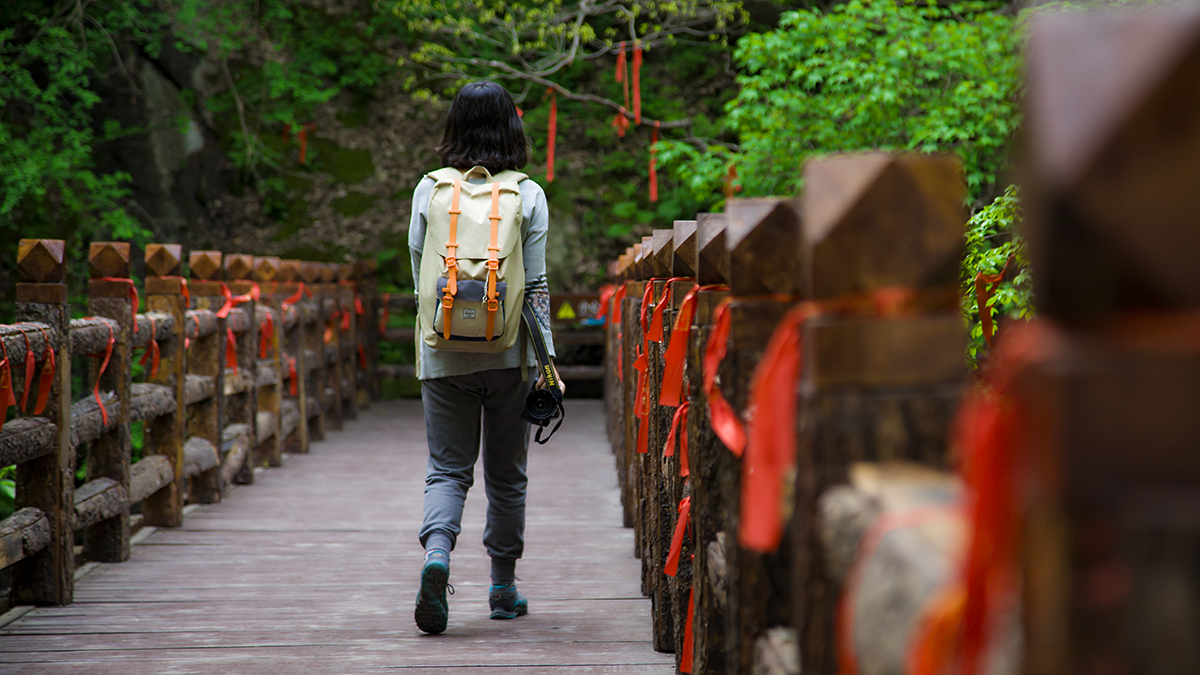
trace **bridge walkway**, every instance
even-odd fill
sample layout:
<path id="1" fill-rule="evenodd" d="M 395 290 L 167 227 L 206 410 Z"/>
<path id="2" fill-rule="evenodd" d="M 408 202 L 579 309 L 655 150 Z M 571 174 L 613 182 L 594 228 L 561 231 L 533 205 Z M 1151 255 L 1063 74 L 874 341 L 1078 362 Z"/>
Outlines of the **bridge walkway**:
<path id="1" fill-rule="evenodd" d="M 452 563 L 449 631 L 441 636 L 423 636 L 413 624 L 412 610 L 422 557 L 416 533 L 420 523 L 425 456 L 424 433 L 419 401 L 377 403 L 305 455 L 287 456 L 283 468 L 262 470 L 254 485 L 235 488 L 221 503 L 196 507 L 180 529 L 144 530 L 129 562 L 84 566 L 72 606 L 13 610 L 0 630 L 0 673 L 44 674 L 87 673 L 92 675 L 154 673 L 221 675 L 273 673 L 349 674 L 406 671 L 428 674 L 476 672 L 521 674 L 584 673 L 663 675 L 674 672 L 674 656 L 652 651 L 650 604 L 639 592 L 639 563 L 632 556 L 632 534 L 623 526 L 601 403 L 572 400 L 568 422 L 550 444 L 531 448 L 526 554 L 517 571 L 532 607 L 529 615 L 513 621 L 489 621 L 487 604 L 488 560 L 481 543 L 485 505 L 480 466 L 467 506 L 463 533 Z"/>

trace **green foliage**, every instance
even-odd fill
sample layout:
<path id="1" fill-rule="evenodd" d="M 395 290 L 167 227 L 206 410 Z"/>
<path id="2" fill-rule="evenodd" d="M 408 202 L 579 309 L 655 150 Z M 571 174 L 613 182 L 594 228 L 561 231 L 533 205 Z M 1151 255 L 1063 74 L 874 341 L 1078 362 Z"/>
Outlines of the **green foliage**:
<path id="1" fill-rule="evenodd" d="M 997 177 L 1003 172 L 1006 146 L 1019 120 L 1017 104 L 1020 71 L 1016 20 L 1002 3 L 967 2 L 946 6 L 915 1 L 854 0 L 826 11 L 815 9 L 784 13 L 777 31 L 742 36 L 735 51 L 740 91 L 726 107 L 728 129 L 739 137 L 737 149 L 715 146 L 704 149 L 679 141 L 663 143 L 663 160 L 697 198 L 712 202 L 719 194 L 730 163 L 737 164 L 744 196 L 795 194 L 801 187 L 800 168 L 808 157 L 828 153 L 874 149 L 900 149 L 924 152 L 954 152 L 962 159 L 970 199 L 980 206 L 995 196 Z"/>
<path id="2" fill-rule="evenodd" d="M 962 267 L 962 309 L 969 326 L 970 338 L 967 350 L 968 361 L 975 367 L 987 349 L 979 318 L 979 310 L 974 281 L 977 274 L 996 274 L 1005 268 L 1011 258 L 1016 273 L 1008 273 L 987 303 L 987 310 L 991 313 L 994 323 L 1004 319 L 1031 319 L 1035 313 L 1027 246 L 1024 239 L 1017 231 L 1021 218 L 1019 193 L 1016 186 L 1010 186 L 989 205 L 977 212 L 967 223 L 965 256 Z"/>
<path id="3" fill-rule="evenodd" d="M 15 501 L 16 491 L 15 484 L 16 466 L 7 466 L 0 469 L 0 521 L 12 515 L 15 510 Z"/>
<path id="4" fill-rule="evenodd" d="M 19 236 L 91 237 L 96 235 L 145 242 L 150 234 L 128 212 L 131 195 L 126 174 L 97 172 L 93 156 L 96 146 L 131 132 L 109 119 L 97 124 L 91 111 L 101 100 L 90 88 L 90 78 L 107 69 L 118 59 L 112 32 L 122 31 L 126 40 L 139 41 L 155 28 L 140 18 L 150 3 L 146 0 L 112 1 L 99 0 L 69 13 L 36 1 L 14 2 L 0 11 L 0 46 L 0 231 L 9 242 Z"/>

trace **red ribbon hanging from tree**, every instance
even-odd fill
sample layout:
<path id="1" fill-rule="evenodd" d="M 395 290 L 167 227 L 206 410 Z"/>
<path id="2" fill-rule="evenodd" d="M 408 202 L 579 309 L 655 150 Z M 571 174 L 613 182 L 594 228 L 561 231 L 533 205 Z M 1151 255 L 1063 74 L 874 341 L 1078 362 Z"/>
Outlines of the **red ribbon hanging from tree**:
<path id="1" fill-rule="evenodd" d="M 625 110 L 630 107 L 630 96 L 628 70 L 626 55 L 626 44 L 623 40 L 619 46 L 619 50 L 616 62 L 615 80 L 623 85 Z"/>
<path id="2" fill-rule="evenodd" d="M 553 88 L 547 88 L 547 92 L 550 96 L 550 108 L 547 141 L 547 160 L 546 181 L 549 183 L 554 181 L 554 166 L 555 146 L 557 127 L 557 110 L 556 93 Z"/>
<path id="3" fill-rule="evenodd" d="M 658 186 L 656 170 L 656 158 L 657 152 L 658 134 L 660 123 L 655 121 L 653 127 L 650 151 L 649 168 L 649 199 L 652 203 L 658 201 Z"/>
<path id="4" fill-rule="evenodd" d="M 642 48 L 636 42 L 633 49 L 632 81 L 633 91 L 633 101 L 634 123 L 641 125 L 641 105 L 640 82 L 640 71 L 642 63 Z"/>
<path id="5" fill-rule="evenodd" d="M 315 131 L 315 125 L 311 123 L 306 123 L 301 128 L 297 135 L 300 143 L 300 164 L 306 164 L 307 148 L 307 135 L 308 131 Z"/>
<path id="6" fill-rule="evenodd" d="M 735 164 L 731 162 L 728 167 L 726 175 L 724 178 L 724 195 L 727 200 L 732 198 L 736 192 L 740 192 L 743 187 L 739 184 L 735 183 L 738 177 L 737 169 Z"/>

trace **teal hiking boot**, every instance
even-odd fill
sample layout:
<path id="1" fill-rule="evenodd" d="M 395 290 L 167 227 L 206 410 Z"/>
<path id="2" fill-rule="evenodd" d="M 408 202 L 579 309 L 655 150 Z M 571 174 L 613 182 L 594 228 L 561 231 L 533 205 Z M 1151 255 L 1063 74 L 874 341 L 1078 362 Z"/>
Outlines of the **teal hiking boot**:
<path id="1" fill-rule="evenodd" d="M 448 592 L 453 595 L 453 588 L 448 585 L 449 566 L 448 556 L 440 552 L 434 552 L 426 557 L 421 576 L 421 582 L 415 610 L 415 621 L 420 630 L 429 634 L 440 634 L 446 630 L 448 621 Z"/>
<path id="2" fill-rule="evenodd" d="M 491 584 L 489 595 L 489 604 L 491 611 L 490 618 L 501 620 L 512 619 L 528 613 L 528 603 L 525 597 L 518 592 L 514 583 L 501 585 Z"/>

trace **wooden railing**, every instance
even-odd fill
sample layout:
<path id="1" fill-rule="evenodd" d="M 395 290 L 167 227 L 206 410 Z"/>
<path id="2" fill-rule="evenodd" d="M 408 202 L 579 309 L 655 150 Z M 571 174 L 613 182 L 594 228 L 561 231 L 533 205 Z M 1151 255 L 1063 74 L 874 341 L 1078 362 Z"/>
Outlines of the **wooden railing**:
<path id="1" fill-rule="evenodd" d="M 610 295 L 608 343 L 610 369 L 606 397 L 627 523 L 635 531 L 635 552 L 643 562 L 643 591 L 653 599 L 654 647 L 679 654 L 681 670 L 708 673 L 750 673 L 776 650 L 784 660 L 802 655 L 804 672 L 835 672 L 832 621 L 837 595 L 824 562 L 816 522 L 819 495 L 845 480 L 852 462 L 901 459 L 945 468 L 948 454 L 947 432 L 965 377 L 965 328 L 958 309 L 957 280 L 965 216 L 957 163 L 952 159 L 874 154 L 815 161 L 806 166 L 804 199 L 731 199 L 722 214 L 706 213 L 644 238 L 610 267 L 620 291 Z M 743 530 L 743 481 L 764 448 L 745 448 L 746 421 L 757 414 L 761 423 L 791 425 L 803 462 L 785 468 L 795 476 L 774 475 L 775 507 L 790 513 L 774 543 L 748 545 Z M 770 411 L 751 401 L 752 381 L 776 326 L 799 310 L 813 314 L 798 330 L 804 373 L 782 389 L 799 412 L 796 419 L 765 420 Z M 680 350 L 679 401 L 660 403 L 667 379 L 666 355 L 671 348 Z M 719 437 L 711 410 L 718 392 L 732 410 Z M 705 391 L 705 352 L 713 348 L 715 389 Z M 883 308 L 892 293 L 906 299 L 893 308 Z M 799 649 L 779 648 L 779 640 Z"/>
<path id="2" fill-rule="evenodd" d="M 183 524 L 185 503 L 217 503 L 233 484 L 253 484 L 257 468 L 280 465 L 284 452 L 303 453 L 379 393 L 376 364 L 379 307 L 370 263 L 335 265 L 207 251 L 190 252 L 190 278 L 183 278 L 181 246 L 152 244 L 145 248 L 145 285 L 139 292 L 130 278 L 130 245 L 125 243 L 92 243 L 89 253 L 88 318 L 69 319 L 63 241 L 21 240 L 18 253 L 17 323 L 0 328 L 8 369 L 0 369 L 0 391 L 10 382 L 18 414 L 0 429 L 0 466 L 16 465 L 16 512 L 0 524 L 0 567 L 12 567 L 11 604 L 66 604 L 72 602 L 74 571 L 80 561 L 120 562 L 129 558 L 132 534 L 142 526 L 177 527 Z M 85 391 L 72 391 L 71 364 L 82 359 L 89 361 Z M 133 463 L 133 428 L 143 423 L 142 459 Z M 145 381 L 133 382 L 134 353 L 139 352 Z M 86 465 L 86 480 L 76 488 L 75 473 Z M 138 314 L 140 296 L 147 311 Z"/>

